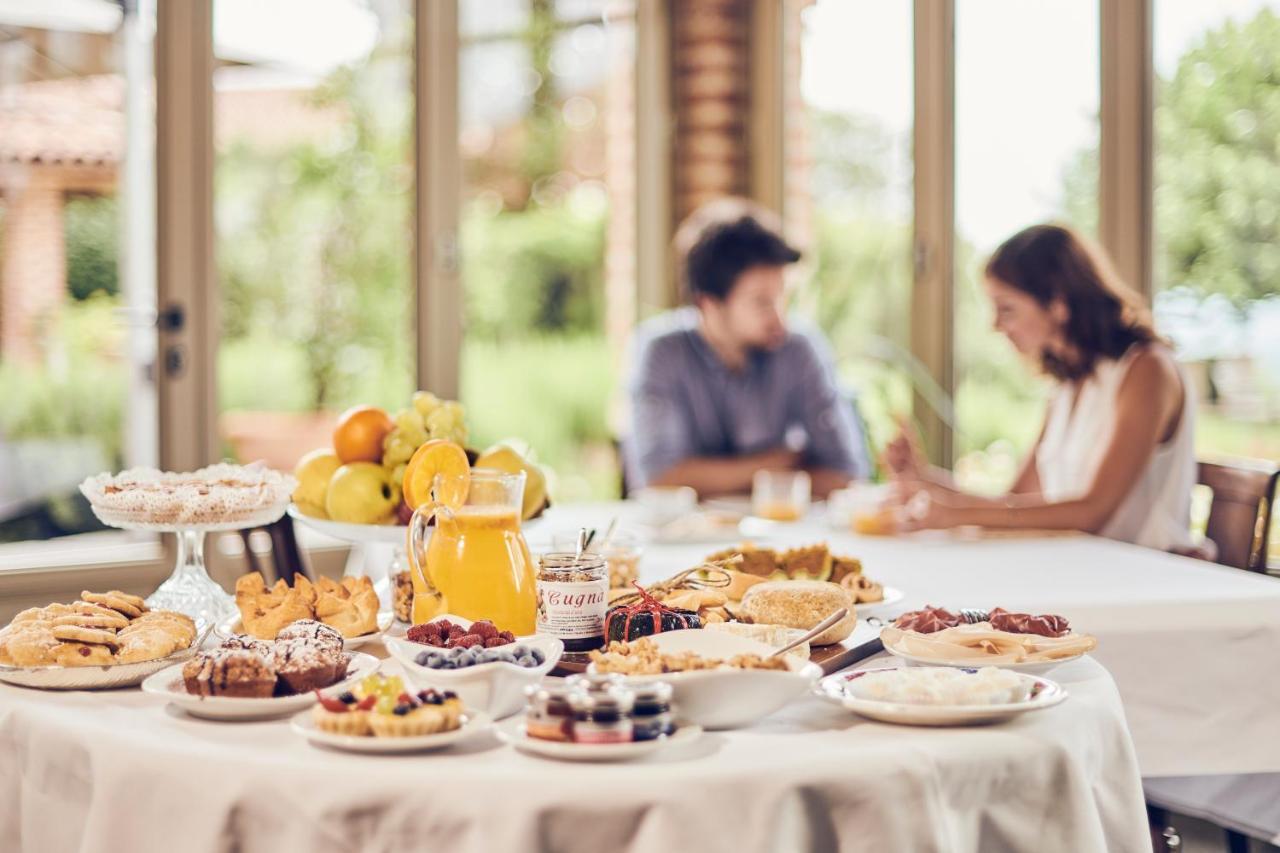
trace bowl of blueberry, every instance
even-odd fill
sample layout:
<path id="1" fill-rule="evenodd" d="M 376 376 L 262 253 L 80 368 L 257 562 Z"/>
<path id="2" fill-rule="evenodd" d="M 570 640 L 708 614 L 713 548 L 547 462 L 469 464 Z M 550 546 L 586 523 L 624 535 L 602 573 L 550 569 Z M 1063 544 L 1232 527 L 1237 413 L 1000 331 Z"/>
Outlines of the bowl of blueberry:
<path id="1" fill-rule="evenodd" d="M 460 696 L 466 706 L 485 711 L 498 720 L 524 708 L 524 688 L 542 679 L 558 662 L 563 652 L 563 642 L 556 637 L 537 635 L 517 637 L 499 630 L 488 620 L 472 621 L 446 614 L 410 628 L 404 638 L 386 637 L 385 644 L 392 657 L 402 665 L 408 678 L 418 687 L 452 690 Z"/>

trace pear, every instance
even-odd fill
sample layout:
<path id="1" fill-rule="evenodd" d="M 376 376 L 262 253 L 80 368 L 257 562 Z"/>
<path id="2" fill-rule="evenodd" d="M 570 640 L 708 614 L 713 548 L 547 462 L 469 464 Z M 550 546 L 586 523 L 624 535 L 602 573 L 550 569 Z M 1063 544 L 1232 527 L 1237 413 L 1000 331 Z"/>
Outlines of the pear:
<path id="1" fill-rule="evenodd" d="M 294 474 L 299 483 L 292 496 L 302 514 L 326 520 L 329 516 L 325 508 L 328 485 L 334 473 L 342 464 L 336 454 L 330 448 L 319 448 L 309 452 L 300 458 L 295 467 Z"/>
<path id="2" fill-rule="evenodd" d="M 526 475 L 522 509 L 522 520 L 529 520 L 538 516 L 549 506 L 546 476 L 540 467 L 528 461 L 508 444 L 497 444 L 484 452 L 473 462 L 473 467 L 497 470 L 512 474 L 524 471 Z"/>

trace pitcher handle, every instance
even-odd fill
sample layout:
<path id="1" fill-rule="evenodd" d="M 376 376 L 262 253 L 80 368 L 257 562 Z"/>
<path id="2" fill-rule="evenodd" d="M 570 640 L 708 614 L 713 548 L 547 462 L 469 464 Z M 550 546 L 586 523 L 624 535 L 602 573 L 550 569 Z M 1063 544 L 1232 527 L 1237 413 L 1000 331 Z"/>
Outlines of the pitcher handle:
<path id="1" fill-rule="evenodd" d="M 422 582 L 427 591 L 433 595 L 438 595 L 438 589 L 429 576 L 429 570 L 426 565 L 426 555 L 425 538 L 429 521 L 434 517 L 442 516 L 452 523 L 456 520 L 454 514 L 448 506 L 435 500 L 419 507 L 413 514 L 407 531 L 408 545 L 408 560 L 411 570 Z M 417 559 L 421 548 L 422 560 Z"/>

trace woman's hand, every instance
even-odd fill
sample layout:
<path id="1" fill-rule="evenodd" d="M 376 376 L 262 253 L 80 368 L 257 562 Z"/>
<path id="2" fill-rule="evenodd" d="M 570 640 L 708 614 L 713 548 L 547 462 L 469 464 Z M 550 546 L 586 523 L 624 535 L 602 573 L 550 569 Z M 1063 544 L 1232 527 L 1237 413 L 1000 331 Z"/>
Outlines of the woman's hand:
<path id="1" fill-rule="evenodd" d="M 918 431 L 903 417 L 898 417 L 899 432 L 885 447 L 882 454 L 882 462 L 895 479 L 918 481 L 925 479 L 929 466 L 927 458 L 922 449 L 922 444 Z"/>
<path id="2" fill-rule="evenodd" d="M 902 532 L 929 529 L 942 529 L 956 526 L 955 509 L 950 505 L 948 491 L 926 481 L 898 481 L 894 486 L 890 502 L 895 508 L 895 514 L 898 520 L 898 529 Z"/>

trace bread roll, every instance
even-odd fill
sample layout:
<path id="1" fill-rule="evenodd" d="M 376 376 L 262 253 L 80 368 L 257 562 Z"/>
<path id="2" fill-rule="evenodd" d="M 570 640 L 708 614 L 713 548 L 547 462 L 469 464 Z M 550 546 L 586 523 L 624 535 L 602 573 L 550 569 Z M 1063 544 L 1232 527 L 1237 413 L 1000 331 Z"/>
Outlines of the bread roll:
<path id="1" fill-rule="evenodd" d="M 855 606 L 846 590 L 837 584 L 822 581 L 790 580 L 786 581 L 771 581 L 757 584 L 748 589 L 742 601 L 742 613 L 754 623 L 780 625 L 807 631 L 841 607 L 848 609 L 847 616 L 809 642 L 814 646 L 828 645 L 840 642 L 852 633 L 856 624 Z"/>

